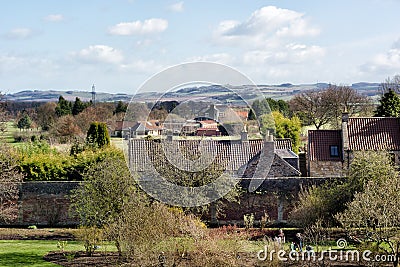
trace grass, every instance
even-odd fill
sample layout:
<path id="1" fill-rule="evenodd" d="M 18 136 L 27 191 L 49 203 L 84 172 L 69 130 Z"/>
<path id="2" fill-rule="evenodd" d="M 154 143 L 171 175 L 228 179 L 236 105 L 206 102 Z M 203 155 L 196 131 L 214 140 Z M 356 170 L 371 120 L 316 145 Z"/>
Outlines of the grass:
<path id="1" fill-rule="evenodd" d="M 0 267 L 7 267 L 11 266 L 16 267 L 28 266 L 37 267 L 49 267 L 60 266 L 55 264 L 48 262 L 43 259 L 44 255 L 52 251 L 57 251 L 61 250 L 57 246 L 58 240 L 0 240 Z M 67 241 L 64 251 L 66 252 L 71 251 L 84 251 L 83 242 L 79 241 Z M 101 250 L 104 251 L 114 251 L 116 250 L 115 246 L 109 244 L 105 244 Z"/>
<path id="2" fill-rule="evenodd" d="M 7 132 L 6 130 L 1 139 L 5 140 L 6 143 L 14 143 L 14 133 L 20 130 L 15 126 L 15 123 L 10 121 L 11 122 L 7 122 Z"/>
<path id="3" fill-rule="evenodd" d="M 39 240 L 0 240 L 0 266 L 29 266 L 36 267 L 59 266 L 48 262 L 43 259 L 44 255 L 51 251 L 57 251 L 57 241 Z M 82 250 L 83 246 L 81 242 L 75 241 L 68 241 L 65 251 L 73 251 Z"/>

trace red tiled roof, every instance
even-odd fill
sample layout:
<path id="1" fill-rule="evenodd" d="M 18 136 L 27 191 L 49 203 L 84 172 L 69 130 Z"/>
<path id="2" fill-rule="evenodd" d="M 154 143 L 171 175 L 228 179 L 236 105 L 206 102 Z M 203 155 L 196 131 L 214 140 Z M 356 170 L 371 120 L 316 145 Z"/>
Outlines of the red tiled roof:
<path id="1" fill-rule="evenodd" d="M 239 141 L 235 142 L 216 140 L 174 140 L 170 145 L 186 157 L 179 157 L 178 160 L 182 160 L 183 165 L 187 158 L 198 158 L 201 152 L 206 153 L 211 153 L 217 155 L 215 159 L 216 163 L 222 166 L 228 170 L 238 170 L 241 166 L 245 164 L 259 152 L 263 146 L 263 140 L 252 140 L 247 143 L 244 143 Z M 163 154 L 163 145 L 159 142 L 151 140 L 136 139 L 132 139 L 130 143 L 130 150 L 132 154 L 130 158 L 131 166 L 138 171 L 146 170 L 151 163 L 148 161 L 159 155 Z M 205 160 L 209 158 L 201 158 Z"/>
<path id="2" fill-rule="evenodd" d="M 292 143 L 290 138 L 278 138 L 276 139 L 275 140 L 275 149 L 281 149 L 292 150 Z"/>
<path id="3" fill-rule="evenodd" d="M 338 161 L 342 160 L 342 141 L 341 130 L 311 130 L 308 132 L 309 144 L 309 154 L 310 160 L 325 161 Z M 339 153 L 339 157 L 331 157 L 330 150 L 330 146 L 337 146 Z"/>
<path id="4" fill-rule="evenodd" d="M 178 157 L 178 161 L 183 159 L 182 164 L 183 164 L 185 158 L 198 158 L 202 152 L 207 153 L 215 154 L 215 162 L 219 165 L 223 166 L 226 170 L 237 170 L 242 166 L 248 163 L 250 159 L 251 159 L 259 153 L 264 146 L 264 140 L 260 139 L 255 140 L 249 140 L 248 142 L 219 140 L 176 140 L 172 141 L 171 145 L 177 152 L 176 154 L 182 153 L 185 157 L 181 158 Z M 160 142 L 155 140 L 131 139 L 129 148 L 131 152 L 130 163 L 133 168 L 138 171 L 146 170 L 151 163 L 148 161 L 163 153 L 163 146 Z M 275 148 L 277 144 L 275 140 Z"/>
<path id="5" fill-rule="evenodd" d="M 361 118 L 352 117 L 354 118 L 349 118 L 348 125 L 349 149 L 352 150 L 381 150 L 400 151 L 400 118 L 376 117 Z"/>

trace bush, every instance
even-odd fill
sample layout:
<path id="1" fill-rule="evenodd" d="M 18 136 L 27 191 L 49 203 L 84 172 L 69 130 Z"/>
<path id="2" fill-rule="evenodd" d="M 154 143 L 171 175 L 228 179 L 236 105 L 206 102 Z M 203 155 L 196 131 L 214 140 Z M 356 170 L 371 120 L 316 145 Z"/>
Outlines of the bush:
<path id="1" fill-rule="evenodd" d="M 43 141 L 39 142 L 29 143 L 24 144 L 18 149 L 20 156 L 19 166 L 21 171 L 26 174 L 25 181 L 38 181 L 61 180 L 78 181 L 82 180 L 83 173 L 96 164 L 110 157 L 114 158 L 117 157 L 123 159 L 123 153 L 116 148 L 110 147 L 95 150 L 91 149 L 86 150 L 80 153 L 71 155 L 57 151 L 49 146 L 47 142 Z"/>

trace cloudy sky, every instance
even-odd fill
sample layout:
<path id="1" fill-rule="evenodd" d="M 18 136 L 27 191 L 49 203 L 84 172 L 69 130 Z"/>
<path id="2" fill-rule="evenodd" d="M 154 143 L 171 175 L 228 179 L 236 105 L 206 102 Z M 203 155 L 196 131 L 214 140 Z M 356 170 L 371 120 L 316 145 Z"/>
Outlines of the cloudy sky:
<path id="1" fill-rule="evenodd" d="M 10 93 L 27 89 L 90 90 L 94 82 L 98 91 L 117 93 L 132 93 L 151 76 L 167 67 L 185 62 L 206 61 L 226 64 L 245 74 L 258 84 L 303 83 L 329 82 L 339 84 L 348 84 L 361 81 L 380 82 L 389 76 L 400 74 L 400 0 L 393 0 L 297 1 L 291 0 L 265 1 L 188 1 L 103 0 L 65 1 L 43 0 L 2 0 L 0 12 L 0 91 Z"/>

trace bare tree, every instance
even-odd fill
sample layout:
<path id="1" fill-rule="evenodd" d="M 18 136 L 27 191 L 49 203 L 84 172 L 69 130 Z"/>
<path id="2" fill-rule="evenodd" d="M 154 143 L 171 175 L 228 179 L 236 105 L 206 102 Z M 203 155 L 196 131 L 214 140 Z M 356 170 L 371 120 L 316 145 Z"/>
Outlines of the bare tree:
<path id="1" fill-rule="evenodd" d="M 331 102 L 326 99 L 324 95 L 323 91 L 307 91 L 295 96 L 289 103 L 289 105 L 292 111 L 299 116 L 304 123 L 308 125 L 314 125 L 318 129 L 327 124 L 328 124 L 331 118 Z"/>
<path id="2" fill-rule="evenodd" d="M 0 133 L 3 134 L 5 133 L 7 129 L 8 115 L 6 109 L 6 103 L 4 99 L 4 95 L 0 92 Z"/>
<path id="3" fill-rule="evenodd" d="M 23 174 L 18 170 L 18 165 L 17 156 L 13 150 L 7 145 L 3 143 L 0 143 L 0 223 L 7 223 L 13 221 L 17 216 L 17 203 L 19 192 L 19 185 L 23 178 Z"/>
<path id="4" fill-rule="evenodd" d="M 342 112 L 346 111 L 351 115 L 372 115 L 373 108 L 368 97 L 361 94 L 355 90 L 347 86 L 330 85 L 328 88 L 318 91 L 308 91 L 294 97 L 289 103 L 291 110 L 302 119 L 303 123 L 310 125 L 313 125 L 318 129 L 325 125 L 329 124 L 333 128 L 340 128 L 340 120 Z"/>
<path id="5" fill-rule="evenodd" d="M 396 76 L 386 78 L 384 82 L 380 85 L 381 93 L 382 97 L 385 93 L 389 92 L 390 89 L 394 91 L 395 93 L 400 94 L 400 75 L 394 75 Z"/>

